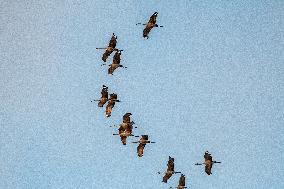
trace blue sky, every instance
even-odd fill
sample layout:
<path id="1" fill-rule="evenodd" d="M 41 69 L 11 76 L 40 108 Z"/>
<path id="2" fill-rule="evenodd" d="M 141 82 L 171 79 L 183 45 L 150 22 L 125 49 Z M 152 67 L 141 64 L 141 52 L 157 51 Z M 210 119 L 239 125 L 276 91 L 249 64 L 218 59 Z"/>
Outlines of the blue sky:
<path id="1" fill-rule="evenodd" d="M 162 178 L 156 172 L 165 170 L 167 160 L 169 155 L 175 158 L 176 170 L 181 171 L 186 175 L 188 187 L 199 189 L 209 188 L 216 189 L 237 189 L 241 188 L 260 189 L 268 188 L 279 189 L 284 188 L 283 144 L 284 100 L 284 63 L 283 51 L 284 39 L 284 5 L 283 1 L 172 1 L 136 1 L 132 0 L 118 1 L 74 1 L 7 1 L 0 1 L 1 14 L 0 21 L 0 88 L 0 188 L 10 189 L 21 188 L 107 188 L 126 189 L 167 188 L 177 185 L 178 176 L 172 177 L 168 184 L 161 183 Z M 132 112 L 132 117 L 138 127 L 134 134 L 148 134 L 156 144 L 146 146 L 143 158 L 137 158 L 136 145 L 122 146 L 118 137 L 111 136 L 117 131 L 109 125 L 119 124 L 125 112 Z M 107 67 L 100 67 L 102 52 L 94 48 L 106 46 L 113 32 L 118 36 L 118 48 L 124 49 L 121 63 L 129 68 L 116 70 L 113 76 L 107 75 Z M 100 97 L 100 91 L 103 84 L 108 86 L 110 92 L 116 92 L 121 102 L 116 105 L 110 118 L 105 118 L 103 109 L 99 108 L 89 100 Z M 138 22 L 146 22 L 155 11 L 159 12 L 157 22 L 165 28 L 154 28 L 148 40 L 142 38 L 143 27 L 134 25 Z M 202 167 L 194 166 L 194 163 L 203 161 L 204 150 L 211 152 L 214 158 L 222 163 L 213 167 L 213 175 L 207 176 Z"/>

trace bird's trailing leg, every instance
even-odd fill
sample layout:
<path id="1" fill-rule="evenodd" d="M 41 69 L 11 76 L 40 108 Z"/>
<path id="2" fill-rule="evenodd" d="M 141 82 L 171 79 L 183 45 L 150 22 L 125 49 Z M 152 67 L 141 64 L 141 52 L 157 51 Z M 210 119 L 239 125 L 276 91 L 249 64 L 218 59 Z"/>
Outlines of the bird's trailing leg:
<path id="1" fill-rule="evenodd" d="M 138 23 L 135 25 L 147 25 L 147 23 L 141 24 L 143 23 Z"/>
<path id="2" fill-rule="evenodd" d="M 108 126 L 111 127 L 115 127 L 116 128 L 120 126 L 112 125 L 114 126 Z M 136 128 L 138 127 L 133 127 Z"/>
<path id="3" fill-rule="evenodd" d="M 139 141 L 133 141 L 135 142 L 131 142 L 134 143 L 143 143 Z M 146 141 L 148 142 L 144 142 L 147 143 L 155 143 L 157 142 Z M 136 126 L 135 128 L 137 128 Z"/>
<path id="4" fill-rule="evenodd" d="M 206 163 L 204 163 L 197 163 L 194 165 L 202 165 Z"/>
<path id="5" fill-rule="evenodd" d="M 214 161 L 211 163 L 222 163 L 220 162 Z"/>
<path id="6" fill-rule="evenodd" d="M 180 172 L 178 172 L 172 171 L 172 174 L 182 173 Z M 156 172 L 159 174 L 161 174 L 161 172 Z M 167 173 L 167 172 L 168 171 L 164 172 Z"/>
<path id="7" fill-rule="evenodd" d="M 126 68 L 128 67 L 121 65 L 119 65 L 119 66 L 119 67 Z"/>
<path id="8" fill-rule="evenodd" d="M 136 136 L 132 134 L 128 135 L 129 136 L 139 137 L 141 136 Z M 116 136 L 121 134 L 114 133 L 113 135 Z"/>
<path id="9" fill-rule="evenodd" d="M 194 165 L 203 165 L 207 163 L 205 163 L 197 163 Z M 216 163 L 220 163 L 222 162 L 212 161 L 212 164 Z"/>
<path id="10" fill-rule="evenodd" d="M 101 100 L 91 100 L 91 102 L 96 102 Z"/>

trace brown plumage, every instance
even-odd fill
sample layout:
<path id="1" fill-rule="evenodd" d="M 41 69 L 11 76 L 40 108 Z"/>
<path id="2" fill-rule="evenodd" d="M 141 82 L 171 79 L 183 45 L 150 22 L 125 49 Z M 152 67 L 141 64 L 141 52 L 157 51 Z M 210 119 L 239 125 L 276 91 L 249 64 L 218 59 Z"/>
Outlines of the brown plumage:
<path id="1" fill-rule="evenodd" d="M 174 158 L 171 158 L 169 155 L 169 159 L 167 165 L 167 172 L 166 170 L 165 174 L 163 178 L 163 181 L 161 181 L 167 183 L 168 179 L 174 174 Z"/>
<path id="2" fill-rule="evenodd" d="M 142 136 L 139 141 L 139 144 L 137 148 L 137 153 L 139 157 L 142 157 L 144 152 L 144 149 L 147 143 L 149 143 L 148 136 L 149 135 L 142 135 Z"/>
<path id="3" fill-rule="evenodd" d="M 126 113 L 123 117 L 123 123 L 130 123 L 130 116 L 133 114 L 129 113 Z"/>
<path id="4" fill-rule="evenodd" d="M 112 36 L 112 37 L 109 42 L 109 45 L 107 46 L 114 48 L 116 47 L 117 41 L 117 36 L 115 36 L 114 32 Z"/>
<path id="5" fill-rule="evenodd" d="M 107 104 L 105 113 L 106 117 L 110 117 L 111 115 L 112 109 L 114 106 L 116 101 L 117 102 L 118 102 L 117 98 L 117 94 L 113 93 L 114 94 L 110 94 L 110 97 L 108 101 L 108 106 Z"/>
<path id="6" fill-rule="evenodd" d="M 114 48 L 110 47 L 108 47 L 104 53 L 102 57 L 102 59 L 105 63 L 107 59 L 111 54 L 114 50 Z"/>
<path id="7" fill-rule="evenodd" d="M 109 40 L 109 44 L 105 52 L 102 57 L 102 59 L 105 63 L 107 59 L 110 55 L 115 49 L 117 42 L 117 36 L 114 35 L 114 32 L 113 35 L 110 41 Z"/>
<path id="8" fill-rule="evenodd" d="M 144 30 L 143 31 L 143 37 L 148 39 L 149 38 L 148 36 L 152 28 L 157 27 L 159 26 L 156 24 L 156 21 L 158 13 L 156 11 L 150 18 Z"/>
<path id="9" fill-rule="evenodd" d="M 119 51 L 117 51 L 114 56 L 113 59 L 113 61 L 108 70 L 108 74 L 113 74 L 113 73 L 118 67 L 122 67 L 120 64 L 120 59 L 121 61 L 120 55 L 121 57 L 121 52 Z"/>
<path id="10" fill-rule="evenodd" d="M 157 24 L 156 23 L 156 21 L 158 13 L 156 11 L 150 18 L 148 22 L 149 23 Z"/>
<path id="11" fill-rule="evenodd" d="M 109 68 L 108 69 L 108 74 L 113 75 L 113 72 L 119 67 L 121 66 L 118 64 L 111 64 Z"/>
<path id="12" fill-rule="evenodd" d="M 213 173 L 211 172 L 213 164 L 218 163 L 222 163 L 220 162 L 215 161 L 211 160 L 213 159 L 211 155 L 207 150 L 204 155 L 204 163 L 197 163 L 194 165 L 205 165 L 205 171 L 207 175 L 211 175 Z"/>
<path id="13" fill-rule="evenodd" d="M 119 135 L 121 139 L 122 144 L 125 145 L 126 145 L 126 141 L 127 137 L 126 130 L 125 126 L 122 124 L 121 124 L 118 130 L 119 130 Z"/>
<path id="14" fill-rule="evenodd" d="M 132 131 L 133 127 L 131 123 L 122 123 L 119 128 L 118 131 L 119 129 L 119 133 L 121 140 L 122 144 L 125 145 L 126 145 L 126 140 L 128 136 L 132 136 Z"/>
<path id="15" fill-rule="evenodd" d="M 133 120 L 131 123 L 130 118 L 130 116 L 133 114 L 129 113 L 126 113 L 123 117 L 123 123 L 121 124 L 120 125 L 119 129 L 118 129 L 122 144 L 125 145 L 126 145 L 126 140 L 128 136 L 132 136 L 133 124 L 134 124 Z"/>
<path id="16" fill-rule="evenodd" d="M 108 87 L 107 87 L 103 85 L 103 87 L 101 93 L 101 97 L 98 103 L 99 108 L 100 107 L 104 107 L 102 106 L 107 102 L 108 98 Z"/>
<path id="17" fill-rule="evenodd" d="M 181 174 L 179 181 L 179 183 L 177 189 L 184 189 L 185 187 L 185 175 Z"/>
<path id="18" fill-rule="evenodd" d="M 116 52 L 113 58 L 113 64 L 120 64 L 120 59 L 121 61 L 120 55 L 121 57 L 121 51 L 116 51 Z"/>
<path id="19" fill-rule="evenodd" d="M 148 36 L 150 32 L 152 29 L 152 28 L 157 27 L 159 26 L 157 24 L 149 23 L 148 23 L 144 29 L 143 32 L 143 37 L 148 39 L 150 37 Z"/>
<path id="20" fill-rule="evenodd" d="M 213 162 L 211 154 L 210 155 L 208 151 L 206 151 L 204 155 L 204 160 L 205 158 L 204 162 L 205 166 L 205 171 L 208 175 L 212 174 L 211 170 L 212 168 Z"/>
<path id="21" fill-rule="evenodd" d="M 144 148 L 146 144 L 139 143 L 138 148 L 137 146 L 137 151 L 138 157 L 142 157 L 144 152 Z"/>
<path id="22" fill-rule="evenodd" d="M 130 135 L 132 135 L 133 125 L 132 123 L 127 123 L 126 132 Z"/>

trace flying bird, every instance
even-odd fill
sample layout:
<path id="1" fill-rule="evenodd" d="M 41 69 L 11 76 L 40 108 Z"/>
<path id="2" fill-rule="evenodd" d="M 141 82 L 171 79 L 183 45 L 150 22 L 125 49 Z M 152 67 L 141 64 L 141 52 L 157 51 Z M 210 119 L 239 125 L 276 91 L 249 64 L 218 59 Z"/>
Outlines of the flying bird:
<path id="1" fill-rule="evenodd" d="M 182 173 L 179 179 L 179 183 L 177 187 L 174 188 L 178 189 L 182 189 L 187 188 L 185 185 L 185 175 L 183 174 Z M 173 187 L 170 187 L 170 189 L 173 189 Z"/>
<path id="2" fill-rule="evenodd" d="M 113 93 L 111 94 L 110 95 L 110 96 L 108 100 L 108 104 L 107 104 L 105 113 L 106 117 L 110 117 L 112 112 L 112 110 L 115 104 L 115 102 L 119 102 L 121 101 L 117 99 L 117 94 Z"/>
<path id="3" fill-rule="evenodd" d="M 98 103 L 98 107 L 103 107 L 104 105 L 108 100 L 108 86 L 107 88 L 104 84 L 103 87 L 101 91 L 101 97 Z"/>
<path id="4" fill-rule="evenodd" d="M 173 158 L 169 156 L 169 159 L 167 165 L 167 169 L 164 174 L 162 182 L 167 183 L 168 179 L 170 179 L 172 175 L 178 173 L 182 173 L 180 172 L 176 172 L 174 169 L 174 158 Z M 161 174 L 159 171 L 158 174 Z"/>
<path id="5" fill-rule="evenodd" d="M 113 34 L 109 42 L 108 47 L 104 48 L 95 48 L 98 49 L 106 49 L 102 57 L 102 59 L 105 63 L 107 59 L 109 56 L 110 56 L 113 51 L 118 50 L 116 47 L 117 41 L 117 37 L 113 32 Z"/>
<path id="6" fill-rule="evenodd" d="M 212 173 L 211 171 L 213 164 L 217 163 L 221 163 L 222 162 L 213 161 L 212 158 L 211 154 L 207 151 L 206 151 L 204 155 L 204 163 L 196 163 L 195 165 L 202 165 L 204 164 L 205 166 L 205 173 L 206 171 L 207 175 L 211 175 Z"/>
<path id="7" fill-rule="evenodd" d="M 142 24 L 143 25 L 146 25 L 143 31 L 143 37 L 148 39 L 150 37 L 148 36 L 151 30 L 155 27 L 162 27 L 164 26 L 159 26 L 156 24 L 157 20 L 158 12 L 155 12 L 150 18 L 147 24 Z M 137 23 L 136 25 L 141 25 L 141 24 L 141 23 Z"/>
<path id="8" fill-rule="evenodd" d="M 108 74 L 114 75 L 113 74 L 113 73 L 116 69 L 120 67 L 127 68 L 120 64 L 121 58 L 121 50 L 116 50 L 116 52 L 113 58 L 113 60 L 112 64 L 109 65 Z"/>
<path id="9" fill-rule="evenodd" d="M 133 142 L 131 143 L 139 143 L 139 145 L 137 147 L 137 151 L 138 157 L 142 157 L 144 153 L 144 149 L 147 143 L 156 143 L 154 142 L 149 141 L 149 139 L 148 135 L 141 135 L 141 137 L 139 141 Z"/>
<path id="10" fill-rule="evenodd" d="M 133 115 L 130 113 L 126 113 L 123 117 L 123 123 L 121 124 L 120 125 L 118 129 L 118 134 L 112 134 L 115 135 L 119 135 L 121 139 L 122 144 L 125 145 L 126 145 L 126 141 L 127 137 L 132 136 L 138 137 L 140 136 L 136 136 L 132 134 L 134 122 L 130 120 L 130 115 Z"/>
<path id="11" fill-rule="evenodd" d="M 94 100 L 90 101 L 93 102 L 98 101 L 98 107 L 103 107 L 104 105 L 108 100 L 108 87 L 104 85 L 103 86 L 101 92 L 101 98 L 98 100 Z"/>

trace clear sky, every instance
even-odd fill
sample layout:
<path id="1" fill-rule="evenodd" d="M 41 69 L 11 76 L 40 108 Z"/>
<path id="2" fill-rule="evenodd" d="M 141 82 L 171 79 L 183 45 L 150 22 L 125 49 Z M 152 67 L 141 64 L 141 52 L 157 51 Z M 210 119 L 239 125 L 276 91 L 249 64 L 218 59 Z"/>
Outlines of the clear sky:
<path id="1" fill-rule="evenodd" d="M 165 170 L 169 155 L 175 158 L 176 170 L 185 173 L 187 186 L 193 189 L 284 189 L 284 89 L 284 0 L 266 1 L 206 1 L 168 0 L 160 1 L 118 0 L 40 0 L 1 0 L 0 6 L 0 189 L 28 189 L 49 188 L 56 189 L 85 188 L 146 189 L 153 188 L 166 189 L 177 184 L 179 175 L 172 177 L 167 185 L 161 182 L 162 178 L 157 172 Z M 143 157 L 138 159 L 136 152 L 136 144 L 123 146 L 117 136 L 111 134 L 118 131 L 108 126 L 120 123 L 125 112 L 132 112 L 132 117 L 138 128 L 134 130 L 135 135 L 148 134 L 156 144 L 147 145 Z M 128 69 L 117 69 L 112 77 L 107 74 L 107 67 L 100 67 L 102 52 L 94 48 L 106 46 L 113 32 L 118 36 L 118 48 L 124 49 L 121 62 Z M 100 97 L 100 91 L 103 84 L 108 86 L 110 92 L 116 92 L 121 102 L 116 105 L 110 118 L 105 118 L 103 110 L 89 100 Z M 159 12 L 157 22 L 165 28 L 154 28 L 148 40 L 142 37 L 143 26 L 136 26 L 136 22 L 146 22 L 155 11 Z M 213 175 L 207 177 L 203 167 L 193 165 L 203 161 L 203 154 L 207 149 L 215 159 L 223 163 L 213 166 Z"/>

